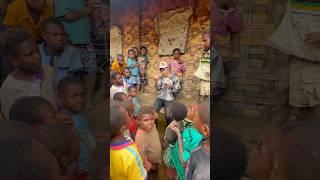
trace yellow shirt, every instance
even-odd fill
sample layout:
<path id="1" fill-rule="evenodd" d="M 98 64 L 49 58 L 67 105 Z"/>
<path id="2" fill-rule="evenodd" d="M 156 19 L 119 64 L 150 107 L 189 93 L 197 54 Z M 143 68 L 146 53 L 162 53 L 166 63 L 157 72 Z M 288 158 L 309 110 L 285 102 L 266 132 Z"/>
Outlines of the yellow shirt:
<path id="1" fill-rule="evenodd" d="M 43 21 L 47 18 L 53 16 L 53 10 L 52 5 L 49 4 L 51 3 L 47 3 L 37 23 L 34 22 L 31 16 L 27 7 L 26 0 L 15 0 L 14 2 L 9 5 L 7 11 L 6 15 L 4 19 L 4 24 L 8 26 L 19 28 L 23 28 L 29 32 L 38 40 L 40 39 L 40 26 Z"/>
<path id="2" fill-rule="evenodd" d="M 110 180 L 142 180 L 146 179 L 147 175 L 147 173 L 143 165 L 141 157 L 135 144 L 132 140 L 126 140 L 126 141 L 115 143 L 111 143 L 110 148 Z"/>
<path id="3" fill-rule="evenodd" d="M 123 66 L 120 66 L 117 60 L 115 60 L 112 64 L 111 70 L 112 68 L 112 70 L 117 72 L 121 74 L 122 74 L 123 70 L 126 68 L 126 64 L 124 62 Z"/>

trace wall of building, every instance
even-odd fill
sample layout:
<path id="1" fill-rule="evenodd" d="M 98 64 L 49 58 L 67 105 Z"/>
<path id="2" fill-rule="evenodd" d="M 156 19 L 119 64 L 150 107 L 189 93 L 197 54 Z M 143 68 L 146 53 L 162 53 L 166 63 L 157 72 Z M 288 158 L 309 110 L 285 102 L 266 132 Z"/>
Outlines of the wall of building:
<path id="1" fill-rule="evenodd" d="M 187 71 L 185 75 L 185 82 L 183 85 L 183 89 L 180 96 L 184 98 L 197 98 L 199 93 L 198 89 L 199 83 L 198 79 L 194 78 L 193 75 L 198 66 L 199 59 L 201 56 L 203 50 L 202 46 L 201 37 L 202 31 L 210 26 L 209 7 L 209 0 L 199 0 L 195 1 L 189 0 L 142 0 L 140 1 L 136 0 L 136 3 L 132 3 L 129 8 L 125 8 L 125 7 L 117 12 L 112 9 L 112 3 L 111 6 L 111 25 L 117 25 L 123 30 L 123 53 L 126 58 L 128 49 L 135 46 L 147 46 L 151 59 L 148 70 L 149 84 L 146 88 L 146 92 L 155 93 L 154 85 L 154 81 L 149 77 L 159 72 L 158 66 L 160 61 L 167 61 L 172 57 L 158 55 L 158 36 L 156 29 L 157 24 L 153 20 L 162 12 L 189 5 L 194 8 L 194 13 L 190 21 L 187 43 L 187 50 L 185 54 L 181 56 L 182 59 L 187 67 Z M 122 13 L 118 12 L 122 11 Z"/>

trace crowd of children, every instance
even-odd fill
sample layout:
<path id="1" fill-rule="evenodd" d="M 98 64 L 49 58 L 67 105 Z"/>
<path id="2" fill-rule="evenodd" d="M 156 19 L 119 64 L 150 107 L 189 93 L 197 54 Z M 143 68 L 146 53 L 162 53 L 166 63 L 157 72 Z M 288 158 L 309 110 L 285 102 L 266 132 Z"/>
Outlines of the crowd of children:
<path id="1" fill-rule="evenodd" d="M 95 89 L 96 79 L 99 73 L 98 61 L 107 61 L 106 44 L 100 43 L 98 48 L 99 38 L 106 37 L 108 17 L 102 15 L 104 11 L 96 12 L 97 8 L 102 8 L 108 2 L 96 1 L 75 0 L 65 1 L 57 0 L 49 2 L 45 0 L 16 0 L 14 1 L 1 1 L 0 6 L 2 19 L 1 20 L 0 48 L 1 54 L 1 82 L 0 99 L 1 105 L 0 140 L 1 162 L 9 162 L 0 166 L 0 177 L 6 179 L 32 179 L 37 180 L 50 179 L 54 180 L 67 179 L 73 179 L 84 180 L 88 179 L 90 161 L 98 161 L 94 154 L 100 147 L 90 126 L 86 111 L 93 108 L 93 98 Z M 90 175 L 106 178 L 107 174 L 99 172 Z"/>

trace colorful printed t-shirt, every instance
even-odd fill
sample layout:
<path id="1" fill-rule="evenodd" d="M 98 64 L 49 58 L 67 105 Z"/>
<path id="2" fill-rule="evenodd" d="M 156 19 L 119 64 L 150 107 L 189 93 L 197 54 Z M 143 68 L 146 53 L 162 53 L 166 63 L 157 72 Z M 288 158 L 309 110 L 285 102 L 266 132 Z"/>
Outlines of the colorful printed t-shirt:
<path id="1" fill-rule="evenodd" d="M 170 101 L 174 101 L 175 99 L 175 93 L 179 92 L 180 88 L 181 90 L 181 85 L 179 80 L 176 75 L 172 75 L 169 77 L 161 77 L 158 81 L 157 87 L 159 92 L 158 98 L 163 100 Z M 170 89 L 168 85 L 170 84 L 173 84 L 173 89 Z"/>
<path id="2" fill-rule="evenodd" d="M 137 63 L 136 59 L 134 59 L 128 58 L 127 62 L 127 66 L 130 70 L 132 76 L 138 76 L 139 74 L 139 68 L 135 66 L 133 66 Z"/>
<path id="3" fill-rule="evenodd" d="M 200 79 L 202 80 L 209 81 L 210 81 L 210 75 L 205 74 L 208 73 L 210 74 L 210 50 L 211 49 L 207 50 L 202 53 L 202 57 L 201 57 L 197 71 L 195 72 L 195 76 Z"/>
<path id="4" fill-rule="evenodd" d="M 110 179 L 113 180 L 143 180 L 147 178 L 147 173 L 144 167 L 143 168 L 143 163 L 140 155 L 138 151 L 137 147 L 133 141 L 129 139 L 126 140 L 121 142 L 113 143 L 111 143 L 110 148 Z"/>

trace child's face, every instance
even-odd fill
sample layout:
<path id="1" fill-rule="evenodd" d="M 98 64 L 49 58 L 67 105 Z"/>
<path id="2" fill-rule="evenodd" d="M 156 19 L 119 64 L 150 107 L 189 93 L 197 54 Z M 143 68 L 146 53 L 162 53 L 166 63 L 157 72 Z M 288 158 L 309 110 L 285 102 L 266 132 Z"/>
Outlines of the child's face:
<path id="1" fill-rule="evenodd" d="M 119 56 L 118 56 L 117 60 L 118 60 L 119 65 L 123 65 L 124 64 L 124 60 L 123 57 Z"/>
<path id="2" fill-rule="evenodd" d="M 162 75 L 166 77 L 166 75 L 167 77 L 169 72 L 168 68 L 161 68 L 160 71 Z"/>
<path id="3" fill-rule="evenodd" d="M 134 59 L 136 55 L 135 56 L 135 52 L 131 51 L 128 53 L 128 57 L 132 59 Z"/>
<path id="4" fill-rule="evenodd" d="M 31 39 L 22 43 L 18 49 L 18 52 L 16 57 L 13 57 L 12 61 L 11 61 L 14 66 L 19 68 L 23 70 L 35 72 L 39 72 L 41 69 L 41 57 L 39 52 L 38 47 L 35 41 Z"/>
<path id="5" fill-rule="evenodd" d="M 195 108 L 194 119 L 194 121 L 193 126 L 202 134 L 206 137 L 209 137 L 210 135 L 210 129 L 206 124 L 202 123 L 201 118 L 199 113 L 201 110 L 198 104 Z"/>
<path id="6" fill-rule="evenodd" d="M 47 0 L 26 0 L 29 6 L 34 10 L 38 12 L 42 12 L 43 11 L 45 7 L 47 2 L 45 1 Z"/>
<path id="7" fill-rule="evenodd" d="M 129 78 L 131 74 L 130 71 L 131 70 L 125 69 L 123 73 L 125 77 Z"/>
<path id="8" fill-rule="evenodd" d="M 207 50 L 210 48 L 210 34 L 204 34 L 202 37 L 203 47 L 206 51 Z"/>
<path id="9" fill-rule="evenodd" d="M 133 48 L 133 50 L 135 54 L 136 57 L 138 54 L 138 49 L 137 48 Z"/>
<path id="10" fill-rule="evenodd" d="M 132 97 L 136 97 L 137 93 L 137 89 L 135 88 L 131 88 L 129 92 L 129 95 Z"/>
<path id="11" fill-rule="evenodd" d="M 141 51 L 141 55 L 146 55 L 147 53 L 146 49 L 142 48 Z"/>
<path id="12" fill-rule="evenodd" d="M 173 55 L 174 59 L 180 59 L 180 52 L 177 50 L 173 52 Z"/>
<path id="13" fill-rule="evenodd" d="M 63 106 L 65 108 L 73 112 L 81 112 L 86 103 L 86 95 L 83 86 L 76 84 L 68 84 L 64 89 L 64 90 L 63 94 L 60 94 L 60 99 Z"/>
<path id="14" fill-rule="evenodd" d="M 141 128 L 142 129 L 148 132 L 151 131 L 155 124 L 155 121 L 154 114 L 144 114 L 138 121 L 139 124 Z"/>
<path id="15" fill-rule="evenodd" d="M 63 51 L 66 43 L 66 35 L 64 30 L 65 29 L 57 25 L 53 24 L 48 24 L 44 32 L 42 32 L 42 36 L 46 43 L 46 45 L 56 51 Z"/>
<path id="16" fill-rule="evenodd" d="M 123 80 L 121 76 L 121 74 L 117 74 L 116 79 L 115 77 L 114 84 L 121 86 L 122 84 L 123 86 Z"/>

